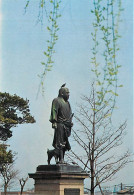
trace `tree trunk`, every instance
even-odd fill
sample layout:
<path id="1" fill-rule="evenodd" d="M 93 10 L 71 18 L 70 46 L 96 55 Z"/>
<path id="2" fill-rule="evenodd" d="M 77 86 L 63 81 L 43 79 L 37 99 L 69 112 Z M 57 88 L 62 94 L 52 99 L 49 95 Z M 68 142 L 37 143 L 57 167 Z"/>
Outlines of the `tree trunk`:
<path id="1" fill-rule="evenodd" d="M 7 185 L 5 185 L 4 188 L 4 195 L 7 195 Z"/>
<path id="2" fill-rule="evenodd" d="M 94 161 L 91 161 L 91 195 L 94 195 Z"/>
<path id="3" fill-rule="evenodd" d="M 95 113 L 94 111 L 93 121 L 93 135 L 92 142 L 93 140 L 92 146 L 91 159 L 90 163 L 92 164 L 90 164 L 91 168 L 91 195 L 94 195 L 94 181 L 95 177 L 94 179 L 95 176 L 94 171 L 94 156 L 95 142 Z M 94 105 L 94 109 L 95 111 L 95 103 Z"/>
<path id="4" fill-rule="evenodd" d="M 21 190 L 20 194 L 22 195 L 23 193 L 23 186 L 21 186 Z"/>

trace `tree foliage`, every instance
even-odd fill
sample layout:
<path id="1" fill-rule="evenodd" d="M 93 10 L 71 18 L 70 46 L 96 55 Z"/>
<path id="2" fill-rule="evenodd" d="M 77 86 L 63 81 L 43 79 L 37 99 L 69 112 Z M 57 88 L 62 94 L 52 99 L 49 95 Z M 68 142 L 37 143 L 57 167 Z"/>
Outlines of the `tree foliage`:
<path id="1" fill-rule="evenodd" d="M 11 128 L 14 127 L 15 127 L 19 124 L 30 123 L 34 123 L 35 121 L 34 117 L 30 114 L 29 104 L 29 100 L 25 100 L 22 98 L 16 95 L 11 95 L 8 93 L 1 93 L 0 91 L 0 140 L 6 141 L 4 140 L 6 140 L 12 136 L 12 132 Z"/>
<path id="2" fill-rule="evenodd" d="M 0 144 L 0 164 L 2 165 L 6 163 L 12 163 L 13 161 L 14 155 L 12 151 L 13 150 L 7 150 L 7 145 L 3 143 L 4 144 Z"/>

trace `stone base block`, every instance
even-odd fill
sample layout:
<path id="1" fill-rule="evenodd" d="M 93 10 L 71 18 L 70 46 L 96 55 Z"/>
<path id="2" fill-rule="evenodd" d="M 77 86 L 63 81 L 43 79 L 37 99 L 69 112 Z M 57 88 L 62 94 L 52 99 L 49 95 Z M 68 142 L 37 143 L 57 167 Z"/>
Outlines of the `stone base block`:
<path id="1" fill-rule="evenodd" d="M 82 170 L 79 166 L 69 165 L 64 165 L 58 164 L 60 165 L 41 165 L 37 167 L 36 173 L 29 174 L 29 177 L 34 179 L 35 181 L 35 191 L 36 195 L 41 195 L 39 194 L 46 195 L 83 195 L 84 193 L 84 183 L 83 185 L 84 179 L 88 177 L 88 174 Z"/>

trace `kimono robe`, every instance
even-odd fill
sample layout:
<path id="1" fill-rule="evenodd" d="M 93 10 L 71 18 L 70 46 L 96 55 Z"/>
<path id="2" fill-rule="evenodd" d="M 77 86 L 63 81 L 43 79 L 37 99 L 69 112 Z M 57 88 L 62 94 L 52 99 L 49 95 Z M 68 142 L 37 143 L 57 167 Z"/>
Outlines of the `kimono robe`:
<path id="1" fill-rule="evenodd" d="M 52 105 L 51 111 L 50 122 L 52 123 L 56 122 L 57 124 L 57 129 L 55 129 L 54 135 L 53 144 L 52 144 L 54 148 L 59 149 L 60 146 L 63 146 L 64 150 L 70 150 L 71 148 L 68 139 L 69 135 L 70 137 L 71 131 L 72 113 L 71 109 L 70 104 L 67 100 L 66 102 L 62 97 L 58 97 L 53 100 Z"/>

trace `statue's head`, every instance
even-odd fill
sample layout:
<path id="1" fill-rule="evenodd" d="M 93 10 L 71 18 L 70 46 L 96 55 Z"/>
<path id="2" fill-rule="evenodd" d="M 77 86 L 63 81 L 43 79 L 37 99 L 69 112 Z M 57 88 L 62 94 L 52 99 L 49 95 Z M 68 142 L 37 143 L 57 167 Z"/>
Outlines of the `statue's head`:
<path id="1" fill-rule="evenodd" d="M 69 89 L 65 87 L 65 83 L 64 86 L 63 84 L 59 90 L 59 95 L 57 96 L 62 97 L 63 97 L 63 98 L 66 102 L 69 98 Z"/>

